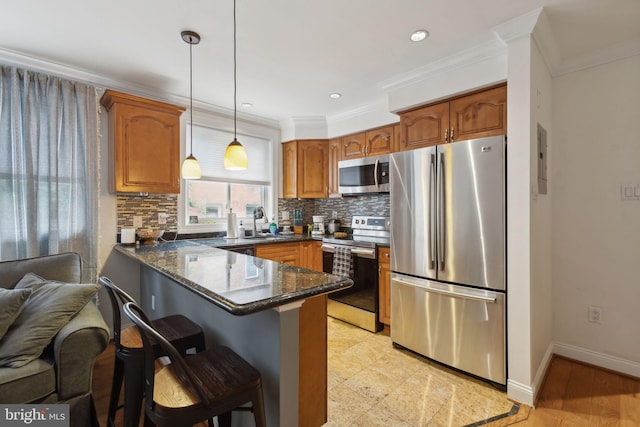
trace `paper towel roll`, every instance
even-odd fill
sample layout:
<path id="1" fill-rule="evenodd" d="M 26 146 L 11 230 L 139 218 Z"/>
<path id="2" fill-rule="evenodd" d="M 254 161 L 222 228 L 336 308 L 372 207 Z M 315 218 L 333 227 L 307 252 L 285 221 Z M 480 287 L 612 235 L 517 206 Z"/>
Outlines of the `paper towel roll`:
<path id="1" fill-rule="evenodd" d="M 231 212 L 228 214 L 227 227 L 227 238 L 237 238 L 238 236 L 237 231 L 237 221 L 236 214 Z"/>

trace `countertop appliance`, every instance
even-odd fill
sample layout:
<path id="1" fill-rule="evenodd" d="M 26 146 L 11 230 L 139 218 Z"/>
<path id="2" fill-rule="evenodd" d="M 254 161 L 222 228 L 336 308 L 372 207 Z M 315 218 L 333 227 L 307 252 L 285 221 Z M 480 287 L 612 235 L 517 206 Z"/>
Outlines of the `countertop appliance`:
<path id="1" fill-rule="evenodd" d="M 506 335 L 505 331 L 506 285 L 505 158 L 506 138 L 499 136 L 457 142 L 396 153 L 390 156 L 391 190 L 391 338 L 394 344 L 402 346 L 437 361 L 490 381 L 499 386 L 506 385 Z"/>
<path id="2" fill-rule="evenodd" d="M 325 220 L 324 216 L 320 215 L 313 215 L 312 218 L 313 222 L 312 235 L 313 236 L 317 237 L 324 236 L 326 231 L 325 226 Z"/>
<path id="3" fill-rule="evenodd" d="M 339 187 L 338 191 L 343 194 L 383 193 L 389 191 L 389 154 L 338 161 L 338 183 Z"/>
<path id="4" fill-rule="evenodd" d="M 354 285 L 350 288 L 330 293 L 328 297 L 327 309 L 329 316 L 336 318 L 373 332 L 381 330 L 383 326 L 379 321 L 378 272 L 377 245 L 389 246 L 390 228 L 389 217 L 353 216 L 351 224 L 353 234 L 348 238 L 343 239 L 327 237 L 323 238 L 322 248 L 323 254 L 323 271 L 327 273 L 333 273 L 335 253 L 341 249 L 348 248 L 351 255 L 353 271 L 352 278 Z"/>

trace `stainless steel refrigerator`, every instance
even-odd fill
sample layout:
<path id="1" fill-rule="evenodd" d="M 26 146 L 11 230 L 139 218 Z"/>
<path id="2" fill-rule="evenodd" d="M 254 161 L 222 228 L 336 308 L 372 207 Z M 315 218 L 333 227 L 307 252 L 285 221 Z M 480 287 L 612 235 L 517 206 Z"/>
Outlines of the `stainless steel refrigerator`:
<path id="1" fill-rule="evenodd" d="M 506 271 L 505 158 L 506 142 L 503 136 L 457 142 L 396 153 L 390 155 L 391 243 L 391 338 L 393 342 L 437 361 L 501 385 L 506 385 L 506 308 Z"/>

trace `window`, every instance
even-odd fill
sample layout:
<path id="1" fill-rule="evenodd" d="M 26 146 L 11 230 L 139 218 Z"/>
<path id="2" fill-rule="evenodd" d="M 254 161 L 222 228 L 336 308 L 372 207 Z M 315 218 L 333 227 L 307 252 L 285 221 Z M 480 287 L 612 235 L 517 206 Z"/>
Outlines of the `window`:
<path id="1" fill-rule="evenodd" d="M 228 171 L 223 168 L 223 158 L 226 147 L 233 138 L 232 133 L 211 128 L 193 125 L 193 152 L 200 164 L 203 177 L 199 180 L 186 180 L 183 203 L 184 212 L 181 230 L 186 232 L 217 231 L 226 230 L 227 214 L 230 208 L 247 226 L 246 221 L 252 221 L 254 208 L 262 206 L 271 211 L 270 204 L 272 165 L 271 144 L 269 139 L 239 135 L 238 138 L 246 149 L 250 167 L 245 171 Z M 190 137 L 191 126 L 187 126 L 187 142 Z"/>
<path id="2" fill-rule="evenodd" d="M 77 252 L 83 257 L 83 277 L 87 279 L 95 278 L 97 273 L 97 247 L 98 175 L 97 171 L 99 139 L 98 134 L 98 93 L 94 87 L 27 70 L 0 65 L 0 204 L 2 211 L 0 218 L 0 260 L 6 260 L 33 257 L 70 251 Z"/>

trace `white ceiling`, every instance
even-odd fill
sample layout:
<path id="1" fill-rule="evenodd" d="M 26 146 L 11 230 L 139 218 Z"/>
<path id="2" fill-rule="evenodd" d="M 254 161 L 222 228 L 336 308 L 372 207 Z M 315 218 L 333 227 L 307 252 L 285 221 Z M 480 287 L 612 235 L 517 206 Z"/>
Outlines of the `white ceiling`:
<path id="1" fill-rule="evenodd" d="M 561 64 L 556 72 L 595 63 L 604 56 L 622 56 L 640 53 L 640 0 L 270 0 L 237 0 L 238 62 L 238 103 L 251 102 L 255 106 L 243 113 L 278 121 L 293 117 L 326 117 L 343 114 L 386 98 L 382 83 L 389 84 L 395 78 L 458 52 L 497 40 L 492 28 L 540 7 L 545 7 L 554 43 L 554 56 Z M 35 64 L 41 59 L 85 74 L 87 80 L 108 85 L 137 88 L 142 92 L 157 93 L 158 98 L 169 96 L 189 97 L 189 46 L 180 38 L 180 32 L 187 29 L 199 32 L 203 40 L 193 48 L 194 101 L 228 109 L 233 108 L 232 0 L 113 0 L 101 2 L 74 0 L 19 0 L 3 6 L 3 22 L 0 28 L 0 61 L 25 55 Z M 410 32 L 419 28 L 428 29 L 431 37 L 420 43 L 409 42 Z M 332 91 L 344 94 L 339 100 L 328 99 Z"/>

